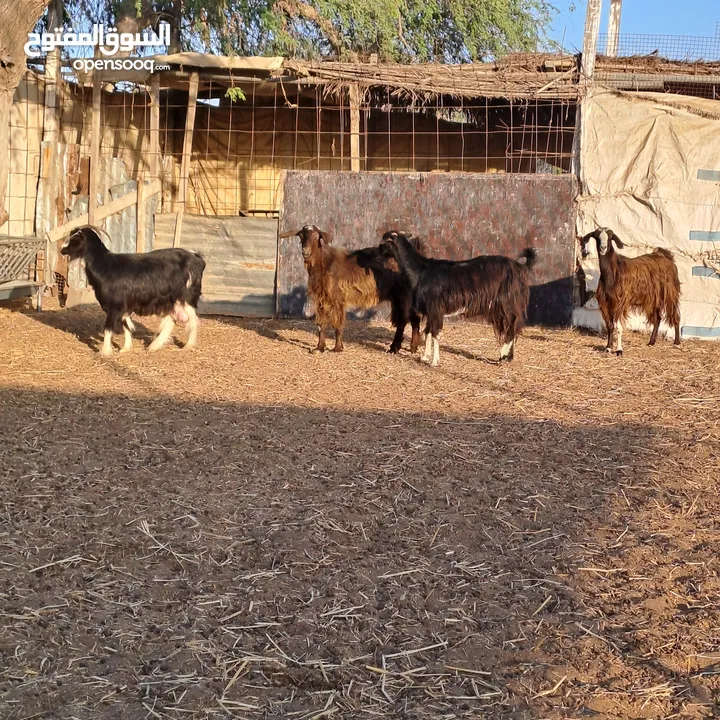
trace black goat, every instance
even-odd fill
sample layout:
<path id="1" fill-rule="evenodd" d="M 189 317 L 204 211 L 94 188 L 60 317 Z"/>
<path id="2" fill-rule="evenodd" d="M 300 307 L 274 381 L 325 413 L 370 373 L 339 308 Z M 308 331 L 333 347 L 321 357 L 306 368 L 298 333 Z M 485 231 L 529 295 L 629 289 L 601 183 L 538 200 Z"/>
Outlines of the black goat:
<path id="1" fill-rule="evenodd" d="M 375 279 L 379 302 L 389 300 L 391 305 L 391 323 L 396 331 L 388 352 L 393 353 L 398 353 L 402 345 L 406 324 L 411 323 L 411 334 L 410 353 L 416 353 L 419 344 L 420 334 L 420 317 L 412 308 L 412 290 L 406 275 L 400 271 L 395 260 L 387 257 L 385 253 L 378 247 L 370 247 L 351 252 L 348 257 L 355 260 L 358 266 L 371 272 Z M 418 238 L 412 237 L 410 241 L 415 249 L 422 253 L 422 244 Z"/>
<path id="2" fill-rule="evenodd" d="M 157 351 L 168 341 L 176 322 L 188 325 L 188 338 L 185 347 L 190 349 L 196 345 L 198 324 L 196 311 L 202 288 L 202 277 L 206 264 L 201 255 L 181 248 L 155 250 L 145 254 L 115 254 L 106 248 L 95 228 L 85 226 L 73 232 L 60 252 L 71 260 L 84 259 L 86 275 L 98 301 L 107 315 L 101 354 L 105 357 L 112 356 L 112 334 L 124 332 L 124 345 L 120 352 L 126 352 L 132 349 L 132 333 L 135 328 L 130 316 L 134 313 L 141 316 L 162 315 L 159 334 L 148 347 L 150 351 Z"/>
<path id="3" fill-rule="evenodd" d="M 419 253 L 405 235 L 391 231 L 384 234 L 380 248 L 388 255 L 394 258 L 406 276 L 413 291 L 413 309 L 426 318 L 426 346 L 422 360 L 436 366 L 439 361 L 439 334 L 446 316 L 460 314 L 470 317 L 481 317 L 491 323 L 499 340 L 503 343 L 500 360 L 513 360 L 515 343 L 522 327 L 529 298 L 529 285 L 528 272 L 535 265 L 537 253 L 533 248 L 527 248 L 517 260 L 501 256 L 480 256 L 460 262 L 427 258 Z"/>

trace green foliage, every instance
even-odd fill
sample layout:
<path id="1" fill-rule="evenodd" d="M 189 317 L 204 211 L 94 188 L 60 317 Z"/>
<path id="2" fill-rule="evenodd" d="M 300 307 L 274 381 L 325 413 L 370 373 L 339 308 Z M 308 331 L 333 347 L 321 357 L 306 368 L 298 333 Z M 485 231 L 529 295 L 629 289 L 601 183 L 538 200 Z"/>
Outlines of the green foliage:
<path id="1" fill-rule="evenodd" d="M 383 60 L 403 62 L 423 61 L 458 62 L 485 60 L 513 51 L 533 51 L 547 46 L 546 32 L 555 9 L 548 0 L 182 0 L 182 49 L 225 54 L 254 55 L 281 55 L 309 58 L 333 55 L 349 58 L 375 53 Z M 173 0 L 65 0 L 70 15 L 79 14 L 87 21 L 116 22 L 120 16 L 132 14 L 153 23 L 173 18 Z"/>
<path id="2" fill-rule="evenodd" d="M 383 60 L 459 62 L 486 59 L 511 51 L 533 51 L 542 45 L 554 8 L 545 0 L 212 0 L 186 0 L 184 7 L 187 14 L 193 16 L 204 11 L 215 31 L 212 42 L 200 44 L 195 48 L 242 54 L 274 54 L 308 57 L 377 53 Z"/>
<path id="3" fill-rule="evenodd" d="M 226 89 L 225 97 L 228 98 L 233 102 L 241 102 L 246 100 L 246 96 L 244 92 L 240 88 L 236 87 L 230 87 Z"/>

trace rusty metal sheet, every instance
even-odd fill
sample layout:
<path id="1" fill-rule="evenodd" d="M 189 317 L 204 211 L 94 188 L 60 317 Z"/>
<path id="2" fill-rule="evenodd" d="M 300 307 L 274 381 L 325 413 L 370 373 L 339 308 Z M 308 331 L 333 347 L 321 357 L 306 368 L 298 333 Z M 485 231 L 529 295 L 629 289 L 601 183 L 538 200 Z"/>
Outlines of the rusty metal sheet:
<path id="1" fill-rule="evenodd" d="M 436 257 L 458 260 L 481 254 L 516 256 L 529 245 L 538 249 L 539 261 L 532 275 L 533 286 L 528 314 L 530 324 L 569 325 L 572 313 L 575 254 L 574 219 L 575 178 L 567 175 L 422 174 L 358 173 L 316 171 L 287 171 L 280 231 L 296 229 L 310 222 L 334 233 L 334 245 L 354 249 L 378 244 L 383 233 L 389 229 L 414 232 L 425 240 L 430 254 Z M 279 240 L 277 283 L 278 314 L 283 317 L 308 316 L 312 310 L 306 292 L 306 275 L 296 237 Z M 388 317 L 384 309 L 376 316 Z"/>

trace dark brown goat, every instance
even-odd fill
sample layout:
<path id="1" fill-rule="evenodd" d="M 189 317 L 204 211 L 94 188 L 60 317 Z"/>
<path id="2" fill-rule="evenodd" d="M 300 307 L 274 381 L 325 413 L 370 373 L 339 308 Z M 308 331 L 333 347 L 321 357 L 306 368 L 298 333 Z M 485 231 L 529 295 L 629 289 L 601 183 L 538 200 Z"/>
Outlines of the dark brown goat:
<path id="1" fill-rule="evenodd" d="M 656 248 L 652 253 L 630 258 L 616 253 L 613 244 L 622 249 L 624 244 L 611 229 L 599 228 L 580 239 L 583 258 L 588 256 L 588 242 L 595 238 L 599 258 L 600 274 L 596 296 L 608 332 L 607 351 L 622 355 L 622 332 L 630 311 L 634 309 L 642 311 L 653 328 L 648 345 L 655 345 L 661 320 L 665 319 L 675 330 L 675 345 L 680 345 L 680 318 L 679 303 L 681 291 L 677 268 L 672 253 L 664 248 Z"/>
<path id="2" fill-rule="evenodd" d="M 444 318 L 454 314 L 483 318 L 491 323 L 499 340 L 503 343 L 500 353 L 500 360 L 512 361 L 516 341 L 522 327 L 529 299 L 529 273 L 536 263 L 537 253 L 533 248 L 526 248 L 517 260 L 501 256 L 479 256 L 463 261 L 451 261 L 427 258 L 420 254 L 404 234 L 392 230 L 384 234 L 380 248 L 387 256 L 395 259 L 413 291 L 413 309 L 426 318 L 426 346 L 422 360 L 436 367 L 439 362 L 439 335 L 443 328 Z"/>
<path id="3" fill-rule="evenodd" d="M 406 325 L 410 322 L 412 326 L 411 353 L 418 348 L 420 318 L 412 309 L 412 294 L 403 276 L 395 264 L 387 261 L 377 248 L 368 248 L 352 252 L 339 248 L 329 247 L 332 239 L 330 234 L 313 225 L 307 225 L 298 231 L 283 233 L 282 237 L 298 236 L 301 241 L 301 249 L 305 266 L 308 273 L 308 293 L 315 303 L 317 324 L 319 335 L 318 344 L 314 351 L 323 352 L 326 348 L 326 329 L 331 326 L 335 332 L 335 345 L 332 351 L 339 352 L 343 351 L 343 334 L 346 309 L 369 309 L 384 301 L 391 301 L 391 320 L 397 331 L 388 352 L 397 353 L 401 346 Z"/>

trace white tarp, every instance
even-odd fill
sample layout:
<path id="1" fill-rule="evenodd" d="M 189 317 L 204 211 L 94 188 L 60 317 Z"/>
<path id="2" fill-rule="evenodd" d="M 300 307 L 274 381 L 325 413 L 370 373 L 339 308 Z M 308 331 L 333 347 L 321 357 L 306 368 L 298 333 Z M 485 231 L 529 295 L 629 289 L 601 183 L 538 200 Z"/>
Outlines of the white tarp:
<path id="1" fill-rule="evenodd" d="M 581 236 L 600 226 L 611 228 L 627 245 L 623 253 L 633 257 L 663 246 L 675 254 L 682 287 L 681 321 L 683 335 L 720 339 L 720 102 L 662 93 L 625 93 L 596 87 L 582 103 L 581 160 L 581 193 L 578 199 L 577 233 Z M 604 326 L 592 299 L 587 307 L 575 311 L 575 324 L 598 328 Z M 593 257 L 582 262 L 590 291 L 596 287 L 599 272 L 593 246 Z M 645 324 L 636 318 L 630 326 L 639 329 Z"/>

